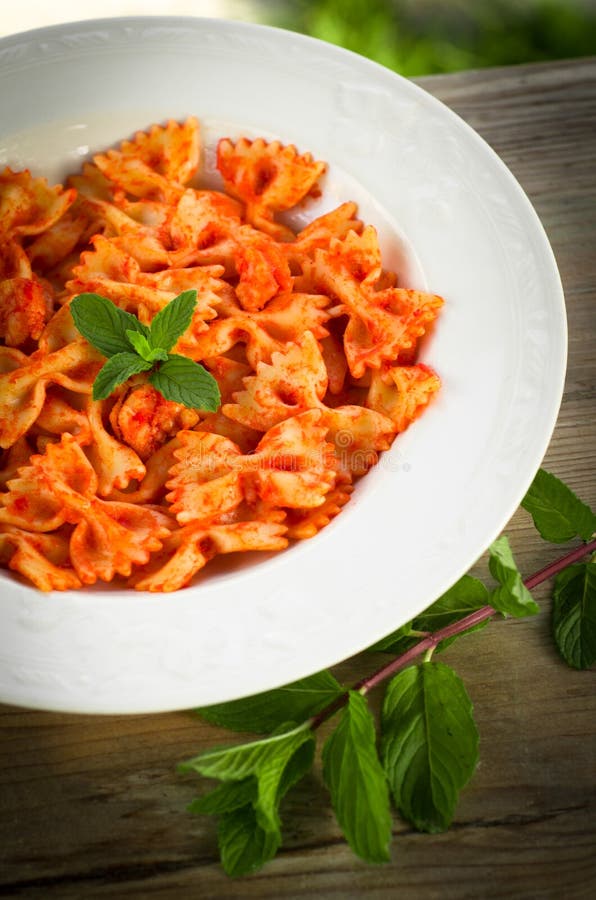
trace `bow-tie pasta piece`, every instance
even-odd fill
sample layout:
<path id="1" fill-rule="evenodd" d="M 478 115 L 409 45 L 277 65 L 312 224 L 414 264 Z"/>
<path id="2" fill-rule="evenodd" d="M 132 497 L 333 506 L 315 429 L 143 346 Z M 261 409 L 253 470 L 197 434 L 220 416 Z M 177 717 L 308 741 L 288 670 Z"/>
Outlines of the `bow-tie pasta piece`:
<path id="1" fill-rule="evenodd" d="M 32 454 L 32 447 L 25 436 L 21 436 L 10 448 L 0 451 L 0 489 L 6 489 L 8 481 L 16 477 L 18 469 L 26 464 Z"/>
<path id="2" fill-rule="evenodd" d="M 364 474 L 378 459 L 378 450 L 387 450 L 397 429 L 390 418 L 378 411 L 355 405 L 327 406 L 323 401 L 328 388 L 328 374 L 321 350 L 312 333 L 306 331 L 300 340 L 287 346 L 284 352 L 273 353 L 271 364 L 262 362 L 257 365 L 256 375 L 243 378 L 245 389 L 234 394 L 234 403 L 225 403 L 221 411 L 229 418 L 251 428 L 265 430 L 292 416 L 313 409 L 321 410 L 321 423 L 328 428 L 328 439 L 334 443 L 341 470 L 347 479 Z"/>
<path id="3" fill-rule="evenodd" d="M 402 432 L 420 415 L 440 386 L 440 380 L 436 373 L 427 365 L 421 363 L 409 366 L 389 366 L 373 374 L 366 402 L 367 406 L 387 416 L 394 422 L 397 432 Z"/>
<path id="4" fill-rule="evenodd" d="M 295 342 L 307 331 L 311 332 L 317 339 L 324 339 L 328 334 L 325 324 L 330 319 L 330 314 L 327 309 L 329 305 L 329 298 L 323 294 L 302 293 L 294 290 L 292 292 L 280 294 L 267 304 L 266 308 L 252 314 L 253 319 L 267 331 L 272 337 L 284 342 Z"/>
<path id="5" fill-rule="evenodd" d="M 195 251 L 213 250 L 219 245 L 225 259 L 231 254 L 230 236 L 241 224 L 242 208 L 240 203 L 227 195 L 216 191 L 199 191 L 188 188 L 179 199 L 169 223 L 169 232 L 171 241 L 176 250 L 188 252 Z M 232 274 L 233 266 L 229 265 L 226 271 L 228 275 Z M 197 261 L 206 262 L 198 254 Z"/>
<path id="6" fill-rule="evenodd" d="M 81 581 L 69 564 L 69 550 L 68 541 L 65 536 L 56 534 L 37 534 L 13 527 L 0 525 L 0 562 L 26 578 L 43 592 L 69 590 L 81 587 Z"/>
<path id="7" fill-rule="evenodd" d="M 165 507 L 160 505 L 164 498 L 167 491 L 166 486 L 170 471 L 177 461 L 174 452 L 181 446 L 177 435 L 153 453 L 147 461 L 145 468 L 145 473 L 136 484 L 129 484 L 125 492 L 114 488 L 109 499 L 138 504 L 153 504 L 165 511 Z"/>
<path id="8" fill-rule="evenodd" d="M 170 480 L 166 483 L 170 491 L 166 498 L 171 505 L 171 511 L 181 525 L 196 521 L 201 521 L 229 511 L 237 507 L 244 499 L 242 472 L 243 456 L 237 445 L 221 435 L 197 431 L 180 432 L 178 438 L 180 447 L 173 452 L 178 461 L 170 471 Z"/>
<path id="9" fill-rule="evenodd" d="M 361 280 L 353 272 L 355 262 L 353 253 L 349 251 L 344 255 L 340 250 L 338 242 L 331 253 L 320 249 L 315 252 L 314 263 L 308 265 L 309 277 L 317 289 L 330 292 L 339 305 L 338 314 L 347 314 L 348 320 L 343 337 L 344 352 L 351 374 L 356 378 L 362 377 L 368 368 L 377 369 L 385 362 L 394 362 L 401 352 L 411 350 L 436 318 L 444 300 L 437 295 L 404 288 L 387 288 L 375 291 L 365 277 Z"/>
<path id="10" fill-rule="evenodd" d="M 326 393 L 328 380 L 325 365 L 316 340 L 308 330 L 296 343 L 290 344 L 285 351 L 272 354 L 271 363 L 260 362 L 257 366 L 255 375 L 244 378 L 244 390 L 234 394 L 234 403 L 225 404 L 222 409 L 225 415 L 249 427 L 264 431 L 293 415 L 317 407 Z"/>
<path id="11" fill-rule="evenodd" d="M 149 324 L 155 315 L 178 294 L 189 289 L 197 289 L 197 304 L 190 327 L 177 344 L 175 352 L 187 354 L 194 349 L 196 337 L 208 329 L 205 323 L 216 317 L 215 305 L 219 302 L 220 294 L 230 289 L 222 279 L 223 266 L 206 266 L 180 269 L 172 267 L 155 272 L 145 273 L 136 259 L 103 235 L 97 235 L 92 240 L 93 250 L 82 253 L 80 265 L 73 268 L 73 278 L 66 284 L 70 293 L 94 292 L 110 299 L 120 307 L 137 315 L 142 322 Z"/>
<path id="12" fill-rule="evenodd" d="M 266 521 L 248 521 L 229 524 L 192 524 L 171 533 L 170 537 L 165 540 L 163 550 L 154 556 L 147 568 L 148 574 L 138 573 L 128 582 L 137 589 L 154 592 L 172 592 L 188 585 L 193 577 L 216 555 L 240 552 L 261 551 L 277 551 L 285 549 L 288 544 L 285 534 L 285 526 Z"/>
<path id="13" fill-rule="evenodd" d="M 98 224 L 97 234 L 108 236 L 112 246 L 133 257 L 143 271 L 153 271 L 159 268 L 167 267 L 170 263 L 172 252 L 166 247 L 167 237 L 161 221 L 140 221 L 129 213 L 130 207 L 126 209 L 121 208 L 122 204 L 92 198 L 88 198 L 87 203 L 95 212 Z"/>
<path id="14" fill-rule="evenodd" d="M 342 484 L 331 490 L 326 496 L 323 504 L 315 508 L 299 509 L 288 510 L 285 522 L 287 529 L 287 535 L 288 539 L 302 540 L 311 538 L 328 525 L 330 521 L 338 515 L 350 498 L 353 488 L 350 484 Z"/>
<path id="15" fill-rule="evenodd" d="M 171 470 L 167 499 L 180 524 L 205 520 L 218 514 L 230 512 L 246 500 L 252 506 L 260 500 L 271 507 L 304 509 L 320 506 L 336 481 L 337 469 L 333 445 L 325 441 L 327 427 L 319 424 L 320 410 L 311 410 L 286 420 L 267 431 L 252 454 L 243 454 L 233 442 L 218 435 L 200 432 L 186 432 L 179 435 L 181 448 L 174 453 L 180 462 Z"/>
<path id="16" fill-rule="evenodd" d="M 0 347 L 0 389 L 0 447 L 8 448 L 33 425 L 44 406 L 47 386 L 56 384 L 76 394 L 91 394 L 93 382 L 103 362 L 103 357 L 85 341 L 79 340 L 50 354 L 29 358 L 19 352 Z"/>
<path id="17" fill-rule="evenodd" d="M 253 455 L 244 458 L 253 476 L 247 483 L 263 502 L 275 507 L 306 509 L 320 506 L 324 503 L 326 494 L 334 487 L 337 477 L 337 463 L 334 452 L 334 446 L 326 440 L 327 430 L 320 410 L 313 409 L 287 419 L 267 431 L 258 445 Z"/>
<path id="18" fill-rule="evenodd" d="M 292 279 L 288 263 L 279 245 L 266 235 L 261 233 L 250 226 L 241 226 L 234 234 L 235 245 L 234 252 L 235 265 L 239 280 L 236 289 L 236 294 L 243 308 L 250 311 L 260 310 L 277 294 L 292 290 Z"/>
<path id="19" fill-rule="evenodd" d="M 109 582 L 116 574 L 130 576 L 133 565 L 146 564 L 151 553 L 161 547 L 163 538 L 169 534 L 166 517 L 151 509 L 121 501 L 104 501 L 97 498 L 98 483 L 96 473 L 81 448 L 70 435 L 63 435 L 60 444 L 48 444 L 45 453 L 31 457 L 30 465 L 19 470 L 19 477 L 8 484 L 9 490 L 2 498 L 4 509 L 0 509 L 0 522 L 39 531 L 52 531 L 67 522 L 74 526 L 69 541 L 70 560 L 77 575 L 83 584 L 94 584 L 98 579 Z"/>
<path id="20" fill-rule="evenodd" d="M 32 339 L 39 340 L 53 305 L 53 298 L 50 286 L 42 281 L 33 273 L 29 259 L 21 246 L 14 240 L 3 240 L 0 233 L 0 337 L 7 346 L 20 347 Z"/>
<path id="21" fill-rule="evenodd" d="M 35 465 L 40 456 L 32 455 L 28 460 L 28 465 L 21 466 L 7 482 L 7 492 L 0 495 L 0 527 L 11 526 L 32 532 L 43 533 L 57 531 L 67 520 L 67 511 L 54 491 L 47 478 L 41 476 Z"/>
<path id="22" fill-rule="evenodd" d="M 138 132 L 133 141 L 124 141 L 119 150 L 109 150 L 104 154 L 96 154 L 94 162 L 106 178 L 114 183 L 126 193 L 138 198 L 161 200 L 174 203 L 182 194 L 184 185 L 195 173 L 198 167 L 200 148 L 198 121 L 191 117 L 182 126 L 172 120 L 164 127 L 154 125 L 148 133 Z"/>
<path id="23" fill-rule="evenodd" d="M 273 214 L 291 209 L 306 197 L 313 189 L 318 179 L 326 169 L 326 163 L 315 161 L 310 153 L 300 155 L 293 145 L 282 146 L 278 141 L 269 143 L 260 138 L 253 141 L 242 138 L 235 143 L 226 138 L 219 141 L 217 152 L 217 164 L 227 190 L 246 204 L 246 217 L 248 222 L 278 240 L 293 240 L 294 234 L 289 228 L 275 221 Z"/>
<path id="24" fill-rule="evenodd" d="M 45 278 L 59 291 L 70 273 L 69 267 L 77 261 L 82 250 L 96 230 L 92 215 L 87 213 L 78 199 L 59 219 L 27 245 L 26 254 L 36 274 Z M 78 254 L 72 255 L 77 247 L 81 247 Z M 87 233 L 87 240 L 83 239 Z"/>
<path id="25" fill-rule="evenodd" d="M 68 403 L 67 392 L 60 388 L 49 388 L 46 392 L 43 406 L 35 422 L 34 430 L 38 439 L 39 446 L 39 436 L 50 436 L 56 441 L 62 434 L 67 433 L 75 437 L 79 444 L 86 445 L 92 441 L 92 428 L 87 414 Z"/>
<path id="26" fill-rule="evenodd" d="M 170 301 L 175 296 L 174 292 L 146 286 L 140 283 L 141 268 L 137 259 L 111 240 L 102 235 L 97 235 L 92 238 L 92 249 L 81 254 L 80 264 L 72 269 L 73 278 L 67 282 L 66 287 L 71 295 L 88 292 L 97 293 L 110 299 L 123 309 L 138 314 L 141 307 L 146 304 L 156 312 L 163 305 Z"/>
<path id="27" fill-rule="evenodd" d="M 345 202 L 335 209 L 315 219 L 298 232 L 294 241 L 282 244 L 282 248 L 290 265 L 292 273 L 296 275 L 301 274 L 303 260 L 312 258 L 315 249 L 328 249 L 334 239 L 343 239 L 351 232 L 360 234 L 364 226 L 362 222 L 356 218 L 357 208 L 356 204 L 352 202 Z"/>
<path id="28" fill-rule="evenodd" d="M 40 234 L 57 221 L 75 200 L 77 191 L 72 188 L 65 189 L 60 185 L 51 188 L 45 178 L 34 178 L 28 170 L 16 172 L 7 167 L 0 173 L 0 234 L 11 234 L 14 238 Z"/>
<path id="29" fill-rule="evenodd" d="M 159 173 L 168 181 L 185 184 L 191 180 L 198 170 L 200 154 L 200 132 L 198 119 L 192 115 L 182 123 L 170 120 L 164 126 L 154 125 L 146 132 L 138 131 L 132 141 L 123 141 L 119 150 L 123 156 L 142 160 L 145 164 Z"/>
<path id="30" fill-rule="evenodd" d="M 62 307 L 55 312 L 45 327 L 39 339 L 38 349 L 35 353 L 41 357 L 48 355 L 64 348 L 68 345 L 80 342 L 80 333 L 76 328 L 69 309 L 69 302 L 66 302 Z"/>
<path id="31" fill-rule="evenodd" d="M 89 445 L 85 447 L 86 454 L 93 467 L 97 477 L 97 493 L 103 497 L 110 497 L 115 491 L 127 489 L 131 482 L 142 480 L 146 473 L 146 469 L 140 457 L 131 446 L 119 440 L 107 431 L 108 417 L 106 412 L 107 406 L 106 401 L 95 401 L 88 399 L 86 405 L 87 420 L 90 431 Z"/>
<path id="32" fill-rule="evenodd" d="M 283 349 L 284 344 L 270 335 L 268 331 L 252 318 L 240 315 L 215 319 L 204 333 L 195 336 L 192 347 L 186 354 L 191 358 L 198 361 L 228 354 L 234 354 L 233 358 L 237 358 L 239 347 L 243 346 L 245 358 L 251 368 L 255 369 L 260 361 L 270 361 L 272 354 Z"/>

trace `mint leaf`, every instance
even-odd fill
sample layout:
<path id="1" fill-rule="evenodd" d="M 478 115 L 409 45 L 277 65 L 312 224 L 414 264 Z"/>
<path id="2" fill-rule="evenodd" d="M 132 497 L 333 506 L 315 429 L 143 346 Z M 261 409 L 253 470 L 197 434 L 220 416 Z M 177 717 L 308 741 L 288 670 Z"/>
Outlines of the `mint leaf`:
<path id="1" fill-rule="evenodd" d="M 234 877 L 245 875 L 258 870 L 268 861 L 274 857 L 281 843 L 280 833 L 263 829 L 259 823 L 256 811 L 252 805 L 247 805 L 221 816 L 218 831 L 218 841 L 222 865 L 227 875 Z"/>
<path id="2" fill-rule="evenodd" d="M 153 347 L 147 337 L 143 334 L 131 330 L 127 330 L 126 335 L 136 353 L 148 362 L 153 363 L 157 361 L 164 361 L 168 359 L 168 352 L 160 347 Z"/>
<path id="3" fill-rule="evenodd" d="M 284 746 L 283 753 L 286 763 L 281 762 L 281 774 L 274 788 L 275 776 L 270 782 L 274 797 L 273 816 L 263 813 L 262 801 L 263 795 L 262 780 L 269 763 L 263 761 L 263 756 L 256 767 L 262 775 L 250 776 L 237 781 L 224 781 L 213 791 L 193 801 L 188 808 L 189 812 L 200 814 L 212 814 L 221 816 L 218 833 L 222 864 L 228 875 L 236 876 L 255 871 L 275 855 L 281 843 L 281 833 L 277 809 L 280 801 L 289 789 L 309 771 L 313 764 L 315 741 L 310 731 L 302 730 L 303 740 L 293 751 Z M 196 760 L 191 760 L 189 764 L 183 764 L 182 769 L 196 768 Z M 294 729 L 292 734 L 296 735 L 298 730 Z"/>
<path id="4" fill-rule="evenodd" d="M 489 569 L 492 575 L 501 585 L 490 594 L 489 603 L 498 612 L 515 617 L 522 617 L 538 613 L 539 609 L 530 592 L 525 586 L 515 563 L 507 537 L 503 535 L 495 540 L 489 549 Z"/>
<path id="5" fill-rule="evenodd" d="M 174 346 L 179 338 L 187 329 L 190 325 L 197 300 L 197 291 L 194 289 L 185 291 L 172 300 L 164 307 L 157 314 L 152 320 L 150 328 L 152 346 L 162 348 L 168 351 Z"/>
<path id="6" fill-rule="evenodd" d="M 121 352 L 109 358 L 97 375 L 93 385 L 93 400 L 99 400 L 107 398 L 119 384 L 123 383 L 134 374 L 138 374 L 151 368 L 151 364 L 132 352 Z"/>
<path id="7" fill-rule="evenodd" d="M 387 782 L 377 754 L 374 722 L 366 701 L 362 695 L 354 691 L 350 691 L 347 705 L 342 712 L 341 719 L 323 747 L 323 777 L 331 795 L 331 800 L 340 826 L 349 844 L 357 855 L 369 862 L 380 862 L 389 860 L 389 844 L 391 836 L 391 820 Z"/>
<path id="8" fill-rule="evenodd" d="M 567 485 L 552 474 L 540 468 L 521 504 L 532 516 L 536 528 L 544 539 L 556 543 L 562 543 L 578 536 L 585 542 L 590 541 L 596 530 L 596 515 L 587 505 L 583 503 Z"/>
<path id="9" fill-rule="evenodd" d="M 314 736 L 305 723 L 288 732 L 245 744 L 208 750 L 196 757 L 180 765 L 179 770 L 183 772 L 195 771 L 202 775 L 226 781 L 241 781 L 253 775 L 257 782 L 257 795 L 254 805 L 260 827 L 278 833 L 280 828 L 277 810 L 280 797 L 280 786 L 284 771 L 302 744 L 310 743 L 314 746 Z"/>
<path id="10" fill-rule="evenodd" d="M 70 305 L 70 310 L 75 326 L 83 336 L 98 350 L 108 358 L 120 353 L 130 352 L 133 348 L 127 336 L 126 331 L 133 331 L 148 336 L 150 330 L 139 321 L 137 317 L 121 309 L 113 302 L 95 293 L 82 293 L 73 298 Z"/>
<path id="11" fill-rule="evenodd" d="M 269 733 L 286 721 L 300 722 L 316 714 L 343 692 L 342 687 L 329 671 L 323 671 L 280 688 L 223 704 L 216 704 L 196 710 L 200 716 L 213 724 L 237 731 Z"/>
<path id="12" fill-rule="evenodd" d="M 242 780 L 231 782 L 222 782 L 218 787 L 206 794 L 193 800 L 186 809 L 193 814 L 216 815 L 235 810 L 255 801 L 257 797 L 257 780 L 252 776 Z"/>
<path id="13" fill-rule="evenodd" d="M 552 621 L 554 638 L 558 648 L 566 662 L 571 666 L 578 669 L 586 669 L 596 661 L 596 562 L 587 562 L 569 566 L 557 575 L 554 586 Z"/>
<path id="14" fill-rule="evenodd" d="M 429 607 L 413 620 L 377 643 L 369 649 L 401 655 L 417 643 L 424 635 L 433 633 L 488 605 L 489 592 L 481 581 L 469 575 L 464 575 Z M 442 650 L 459 637 L 482 628 L 488 624 L 488 619 L 462 632 L 439 643 L 436 650 Z"/>
<path id="15" fill-rule="evenodd" d="M 480 580 L 468 575 L 464 575 L 421 614 L 414 619 L 413 626 L 416 630 L 435 632 L 451 624 L 480 609 L 488 604 L 489 591 Z"/>
<path id="16" fill-rule="evenodd" d="M 209 372 L 201 365 L 186 357 L 171 353 L 166 360 L 149 377 L 149 381 L 167 399 L 184 405 L 188 407 L 213 412 L 218 409 L 221 399 L 217 382 Z"/>
<path id="17" fill-rule="evenodd" d="M 460 791 L 472 775 L 478 760 L 478 733 L 473 719 L 472 705 L 462 681 L 451 668 L 442 663 L 425 662 L 405 669 L 393 678 L 387 689 L 382 710 L 382 758 L 395 803 L 402 815 L 419 830 L 430 832 L 445 831 L 453 818 Z"/>
<path id="18" fill-rule="evenodd" d="M 419 631 L 434 633 L 465 617 L 489 604 L 489 591 L 481 581 L 469 575 L 464 575 L 426 610 L 414 620 L 413 627 Z M 437 651 L 443 650 L 460 637 L 488 626 L 489 620 L 485 620 L 437 644 Z"/>
<path id="19" fill-rule="evenodd" d="M 137 317 L 121 309 L 111 301 L 97 294 L 83 293 L 72 299 L 70 307 L 74 323 L 82 335 L 111 361 L 117 357 L 117 361 L 101 370 L 95 382 L 93 393 L 94 399 L 104 399 L 121 383 L 133 374 L 153 369 L 148 380 L 165 398 L 192 408 L 215 412 L 220 404 L 220 394 L 217 382 L 203 366 L 186 357 L 167 352 L 189 325 L 196 302 L 197 290 L 182 292 L 154 317 L 150 328 L 141 323 Z"/>
<path id="20" fill-rule="evenodd" d="M 314 738 L 312 741 L 308 741 L 299 746 L 298 748 L 290 758 L 282 773 L 278 788 L 278 797 L 280 801 L 289 790 L 305 776 L 311 769 L 313 765 L 316 744 Z"/>

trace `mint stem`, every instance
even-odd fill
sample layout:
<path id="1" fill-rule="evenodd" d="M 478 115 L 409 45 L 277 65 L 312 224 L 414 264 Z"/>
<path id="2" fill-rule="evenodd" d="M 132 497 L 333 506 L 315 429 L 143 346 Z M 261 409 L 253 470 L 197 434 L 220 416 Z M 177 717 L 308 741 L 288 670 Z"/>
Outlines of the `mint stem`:
<path id="1" fill-rule="evenodd" d="M 407 651 L 370 675 L 357 682 L 351 689 L 365 695 L 372 689 L 408 665 L 421 654 L 434 649 L 441 641 L 459 634 L 496 615 L 496 610 L 490 606 L 485 606 L 467 616 L 425 637 Z M 596 539 L 574 549 L 537 572 L 524 581 L 525 586 L 530 590 L 588 554 L 596 551 Z M 313 731 L 347 703 L 348 694 L 346 691 L 311 719 L 310 727 Z"/>

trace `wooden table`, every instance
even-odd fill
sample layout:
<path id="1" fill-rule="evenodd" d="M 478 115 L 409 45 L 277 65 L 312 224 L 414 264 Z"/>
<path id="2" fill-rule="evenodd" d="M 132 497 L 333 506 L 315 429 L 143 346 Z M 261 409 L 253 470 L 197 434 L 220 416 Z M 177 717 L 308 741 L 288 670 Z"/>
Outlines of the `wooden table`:
<path id="1" fill-rule="evenodd" d="M 395 816 L 391 864 L 369 867 L 352 856 L 335 822 L 318 772 L 308 778 L 284 806 L 285 844 L 278 858 L 253 877 L 230 881 L 218 865 L 214 822 L 186 814 L 185 807 L 195 793 L 194 780 L 176 775 L 175 764 L 207 747 L 230 740 L 230 734 L 203 724 L 189 712 L 150 716 L 97 718 L 0 707 L 0 896 L 38 898 L 264 898 L 327 897 L 350 898 L 516 898 L 566 900 L 596 896 L 596 672 L 572 671 L 561 662 L 549 638 L 549 589 L 547 584 L 534 592 L 544 612 L 533 619 L 495 623 L 449 649 L 449 661 L 463 678 L 472 697 L 481 736 L 481 763 L 460 801 L 453 827 L 445 835 L 419 835 Z M 596 263 L 596 60 L 507 68 L 420 79 L 424 87 L 451 106 L 489 141 L 515 174 L 533 202 L 551 240 L 565 287 L 570 331 L 568 377 L 560 416 L 544 466 L 564 479 L 592 506 L 596 501 L 594 388 Z M 522 573 L 532 574 L 560 553 L 539 539 L 526 513 L 517 512 L 507 529 Z M 339 666 L 341 677 L 352 682 L 375 666 L 370 657 L 360 656 Z"/>

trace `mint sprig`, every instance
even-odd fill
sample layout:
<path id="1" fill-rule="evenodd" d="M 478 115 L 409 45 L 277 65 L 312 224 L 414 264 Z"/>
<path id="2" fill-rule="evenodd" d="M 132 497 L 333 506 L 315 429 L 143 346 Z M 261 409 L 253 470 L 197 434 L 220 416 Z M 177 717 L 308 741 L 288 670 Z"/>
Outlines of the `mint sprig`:
<path id="1" fill-rule="evenodd" d="M 567 542 L 577 536 L 588 542 L 596 531 L 596 514 L 563 482 L 551 473 L 541 469 L 537 473 L 521 504 L 523 508 L 531 514 L 536 528 L 545 540 L 555 543 Z"/>
<path id="2" fill-rule="evenodd" d="M 507 537 L 501 536 L 489 547 L 489 571 L 498 584 L 490 590 L 478 579 L 465 575 L 426 610 L 370 649 L 398 655 L 350 688 L 343 688 L 330 672 L 321 672 L 278 689 L 226 704 L 219 704 L 196 711 L 207 721 L 237 731 L 274 732 L 270 737 L 201 754 L 182 769 L 221 779 L 218 788 L 190 803 L 190 812 L 217 816 L 221 862 L 228 875 L 239 875 L 255 871 L 275 855 L 281 845 L 280 800 L 313 766 L 316 731 L 338 714 L 338 724 L 330 731 L 322 749 L 323 775 L 338 822 L 354 852 L 369 863 L 388 859 L 391 832 L 390 797 L 400 814 L 418 830 L 434 832 L 447 829 L 455 813 L 460 793 L 472 776 L 478 760 L 478 736 L 472 704 L 462 681 L 448 665 L 430 660 L 435 651 L 501 617 L 534 615 L 538 608 L 529 591 L 552 576 L 556 576 L 553 600 L 553 634 L 562 656 L 572 666 L 583 669 L 596 661 L 596 561 L 583 558 L 596 551 L 596 540 L 589 540 L 525 580 L 517 568 Z M 592 528 L 593 512 L 578 500 L 571 503 L 567 490 L 538 474 L 535 484 L 547 485 L 549 521 L 557 521 L 557 496 L 566 522 L 573 522 L 573 535 L 587 536 Z M 379 727 L 379 751 L 373 717 L 366 698 L 370 691 L 388 680 Z M 289 719 L 302 725 L 283 725 Z"/>
<path id="3" fill-rule="evenodd" d="M 231 875 L 241 875 L 253 871 L 275 855 L 281 843 L 279 804 L 284 795 L 312 766 L 314 750 L 314 737 L 306 722 L 296 727 L 290 726 L 267 738 L 244 745 L 209 750 L 179 766 L 179 771 L 185 773 L 195 771 L 202 775 L 222 780 L 222 784 L 213 791 L 191 805 L 190 811 L 201 813 L 214 813 L 220 816 L 219 833 L 220 854 L 226 872 Z"/>
<path id="4" fill-rule="evenodd" d="M 357 691 L 350 691 L 338 725 L 326 741 L 322 753 L 324 781 L 329 789 L 332 803 L 339 823 L 348 842 L 356 854 L 369 862 L 382 862 L 389 860 L 389 844 L 391 836 L 391 822 L 388 787 L 384 771 L 377 753 L 374 721 L 365 698 Z"/>
<path id="5" fill-rule="evenodd" d="M 494 609 L 504 614 L 519 617 L 539 613 L 539 608 L 524 584 L 520 573 L 515 563 L 508 539 L 506 535 L 502 535 L 494 541 L 489 550 L 489 569 L 494 578 L 499 582 L 499 586 L 490 594 L 489 603 Z"/>
<path id="6" fill-rule="evenodd" d="M 552 618 L 553 632 L 557 646 L 568 665 L 578 669 L 585 669 L 596 663 L 596 561 L 574 564 L 558 574 L 556 578 L 553 596 L 553 614 Z"/>
<path id="7" fill-rule="evenodd" d="M 108 358 L 123 352 L 130 352 L 135 349 L 127 336 L 127 330 L 148 336 L 149 328 L 139 321 L 137 317 L 123 310 L 110 300 L 94 293 L 81 293 L 71 300 L 70 310 L 75 325 L 81 334 L 100 352 Z"/>
<path id="8" fill-rule="evenodd" d="M 110 300 L 96 293 L 82 293 L 72 299 L 70 309 L 76 327 L 83 337 L 106 357 L 107 361 L 96 377 L 93 387 L 93 400 L 105 399 L 120 385 L 136 374 L 147 372 L 149 382 L 167 399 L 192 408 L 213 412 L 219 407 L 221 400 L 217 382 L 203 366 L 189 358 L 169 352 L 190 325 L 197 300 L 197 290 L 186 290 L 170 301 L 153 319 L 149 326 L 141 323 L 137 317 L 123 310 Z"/>
<path id="9" fill-rule="evenodd" d="M 382 711 L 383 759 L 396 806 L 405 818 L 421 831 L 440 832 L 447 829 L 453 817 L 460 791 L 474 772 L 478 759 L 478 733 L 473 717 L 472 704 L 462 681 L 448 665 L 428 661 L 405 669 L 394 677 L 388 686 Z"/>
<path id="10" fill-rule="evenodd" d="M 134 375 L 152 369 L 152 364 L 136 354 L 129 351 L 122 351 L 109 358 L 97 375 L 93 387 L 93 399 L 103 399 L 107 397 L 121 384 Z"/>

